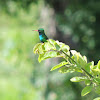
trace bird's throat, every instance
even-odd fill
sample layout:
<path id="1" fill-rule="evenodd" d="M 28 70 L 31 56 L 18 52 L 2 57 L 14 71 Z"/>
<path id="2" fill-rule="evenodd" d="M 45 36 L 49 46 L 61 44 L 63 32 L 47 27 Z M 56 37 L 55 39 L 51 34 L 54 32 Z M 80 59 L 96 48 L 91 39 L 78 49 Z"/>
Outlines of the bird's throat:
<path id="1" fill-rule="evenodd" d="M 39 32 L 39 35 L 45 34 L 43 32 Z"/>
<path id="2" fill-rule="evenodd" d="M 39 33 L 39 38 L 41 42 L 44 38 L 41 33 L 40 35 Z"/>

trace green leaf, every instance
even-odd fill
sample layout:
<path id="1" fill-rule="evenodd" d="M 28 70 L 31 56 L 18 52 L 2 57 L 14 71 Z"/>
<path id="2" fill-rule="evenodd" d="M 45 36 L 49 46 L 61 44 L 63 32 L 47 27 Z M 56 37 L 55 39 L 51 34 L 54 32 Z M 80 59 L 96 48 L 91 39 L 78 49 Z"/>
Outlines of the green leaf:
<path id="1" fill-rule="evenodd" d="M 84 61 L 87 63 L 87 57 L 85 56 L 83 56 Z"/>
<path id="2" fill-rule="evenodd" d="M 92 64 L 92 62 L 89 63 L 84 66 L 84 67 L 86 71 L 90 73 L 90 67 Z"/>
<path id="3" fill-rule="evenodd" d="M 85 84 L 88 85 L 92 84 L 91 83 L 91 80 L 87 79 L 86 81 L 85 79 Z"/>
<path id="4" fill-rule="evenodd" d="M 75 50 L 71 50 L 72 55 L 76 55 L 77 53 Z"/>
<path id="5" fill-rule="evenodd" d="M 100 86 L 96 86 L 95 88 L 95 92 L 100 95 Z"/>
<path id="6" fill-rule="evenodd" d="M 44 45 L 44 50 L 47 51 L 52 50 L 56 50 L 56 48 L 49 42 L 45 42 Z"/>
<path id="7" fill-rule="evenodd" d="M 49 39 L 49 41 L 50 43 L 55 44 L 56 41 L 52 39 Z"/>
<path id="8" fill-rule="evenodd" d="M 65 61 L 62 61 L 61 63 L 53 67 L 50 71 L 52 71 L 61 67 L 69 63 Z"/>
<path id="9" fill-rule="evenodd" d="M 100 68 L 100 60 L 99 59 L 97 66 L 99 70 Z"/>
<path id="10" fill-rule="evenodd" d="M 60 47 L 56 42 L 55 44 L 56 50 L 60 51 Z"/>
<path id="11" fill-rule="evenodd" d="M 58 72 L 63 73 L 70 73 L 68 72 L 72 73 L 76 71 L 79 72 L 83 72 L 78 68 L 77 68 L 73 65 L 66 65 L 58 70 L 60 71 Z"/>
<path id="12" fill-rule="evenodd" d="M 69 48 L 70 49 L 68 45 L 62 45 L 61 50 L 65 51 L 66 53 L 69 52 Z"/>
<path id="13" fill-rule="evenodd" d="M 87 86 L 82 90 L 81 95 L 82 96 L 84 96 L 91 92 L 93 87 L 91 86 Z"/>
<path id="14" fill-rule="evenodd" d="M 95 66 L 91 66 L 91 70 L 93 75 L 95 76 L 100 75 L 100 70 L 96 64 Z"/>
<path id="15" fill-rule="evenodd" d="M 58 70 L 60 71 L 58 72 L 63 73 L 68 73 L 69 72 L 68 68 L 69 69 L 68 67 L 64 66 Z"/>
<path id="16" fill-rule="evenodd" d="M 92 65 L 90 66 L 91 70 L 91 74 L 92 74 L 97 77 L 97 75 L 100 75 L 100 69 L 98 67 L 99 64 L 98 64 L 94 66 L 94 62 L 92 60 Z"/>
<path id="17" fill-rule="evenodd" d="M 100 97 L 96 97 L 98 98 L 96 98 L 92 100 L 100 100 Z"/>
<path id="18" fill-rule="evenodd" d="M 40 43 L 39 43 L 35 45 L 33 49 L 33 51 L 35 54 L 38 53 L 38 47 L 42 44 Z"/>
<path id="19" fill-rule="evenodd" d="M 39 55 L 38 61 L 41 62 L 41 61 L 49 58 L 58 57 L 62 57 L 59 52 L 53 51 L 48 51 L 50 52 L 46 52 L 44 53 Z"/>
<path id="20" fill-rule="evenodd" d="M 38 46 L 38 54 L 40 54 L 44 53 L 44 46 L 43 48 L 44 44 L 44 43 Z"/>
<path id="21" fill-rule="evenodd" d="M 81 57 L 83 56 L 78 52 L 74 50 L 71 50 L 71 52 L 74 57 L 73 58 L 80 66 L 77 67 L 83 67 L 87 64 L 86 57 L 85 56 Z"/>
<path id="22" fill-rule="evenodd" d="M 60 47 L 59 50 L 62 50 L 66 52 L 67 53 L 69 51 L 70 47 L 69 46 L 64 44 L 64 43 L 57 41 L 56 42 L 59 46 Z"/>
<path id="23" fill-rule="evenodd" d="M 99 77 L 97 78 L 94 79 L 99 83 L 100 83 L 100 78 Z"/>
<path id="24" fill-rule="evenodd" d="M 83 81 L 87 79 L 86 77 L 74 77 L 70 79 L 70 81 L 75 82 L 79 82 Z"/>
<path id="25" fill-rule="evenodd" d="M 51 39 L 48 40 L 49 42 L 50 43 L 54 46 L 56 42 L 55 40 Z"/>
<path id="26" fill-rule="evenodd" d="M 39 43 L 35 45 L 33 49 L 33 51 L 36 55 L 37 52 L 37 54 L 41 54 L 44 53 L 44 43 Z"/>
<path id="27" fill-rule="evenodd" d="M 41 62 L 43 57 L 44 57 L 45 53 L 43 53 L 39 55 L 38 59 L 39 63 Z"/>

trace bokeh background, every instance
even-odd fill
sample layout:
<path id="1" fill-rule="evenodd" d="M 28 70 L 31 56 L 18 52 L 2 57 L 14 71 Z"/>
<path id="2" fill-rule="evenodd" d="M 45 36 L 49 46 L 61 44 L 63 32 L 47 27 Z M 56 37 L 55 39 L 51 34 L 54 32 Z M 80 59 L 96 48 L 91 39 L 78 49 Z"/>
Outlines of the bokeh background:
<path id="1" fill-rule="evenodd" d="M 50 72 L 51 67 L 59 63 L 62 60 L 57 58 L 47 60 L 40 63 L 38 61 L 38 55 L 33 54 L 33 49 L 34 45 L 40 42 L 39 40 L 38 33 L 32 31 L 33 29 L 44 28 L 46 33 L 49 38 L 53 39 L 58 40 L 67 44 L 73 49 L 79 51 L 82 55 L 86 55 L 88 57 L 88 61 L 95 61 L 95 65 L 100 58 L 100 4 L 100 0 L 0 0 L 0 100 L 91 100 L 98 96 L 93 91 L 85 97 L 81 97 L 81 90 L 85 87 L 84 83 L 74 83 L 70 82 L 70 78 L 76 75 L 77 77 L 80 73 L 62 74 L 56 71 Z"/>

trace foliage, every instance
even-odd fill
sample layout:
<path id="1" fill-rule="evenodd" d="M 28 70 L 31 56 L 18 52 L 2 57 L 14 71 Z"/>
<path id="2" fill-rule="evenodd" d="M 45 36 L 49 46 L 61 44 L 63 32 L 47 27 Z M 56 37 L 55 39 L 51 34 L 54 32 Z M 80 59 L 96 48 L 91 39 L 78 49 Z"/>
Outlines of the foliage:
<path id="1" fill-rule="evenodd" d="M 94 0 L 88 0 L 84 1 L 80 0 L 4 0 L 0 0 L 0 37 L 0 88 L 1 86 L 0 93 L 0 100 L 20 100 L 18 99 L 26 100 L 63 100 L 91 100 L 97 95 L 93 91 L 89 94 L 85 96 L 81 97 L 79 94 L 82 88 L 83 88 L 83 84 L 70 82 L 69 79 L 74 76 L 77 76 L 78 73 L 69 74 L 59 74 L 61 73 L 68 73 L 69 71 L 74 72 L 73 66 L 71 66 L 71 70 L 65 71 L 66 67 L 62 67 L 61 71 L 59 68 L 58 68 L 60 73 L 56 73 L 56 71 L 49 72 L 50 68 L 58 63 L 58 66 L 65 65 L 66 61 L 59 63 L 58 62 L 63 59 L 50 59 L 45 62 L 40 63 L 42 64 L 37 63 L 37 56 L 32 54 L 32 47 L 39 41 L 38 34 L 32 32 L 33 29 L 37 29 L 41 27 L 48 31 L 46 33 L 48 37 L 56 39 L 65 43 L 69 44 L 71 48 L 75 48 L 78 51 L 87 56 L 90 62 L 93 58 L 96 63 L 100 54 L 100 41 L 99 36 L 100 38 L 99 29 L 99 17 L 100 1 Z M 99 93 L 100 90 L 97 88 L 94 89 Z M 86 83 L 90 85 L 90 81 L 87 80 Z M 58 51 L 60 46 L 56 45 Z M 57 69 L 56 65 L 52 70 Z M 87 65 L 91 65 L 92 61 Z M 56 55 L 55 51 L 53 55 Z M 80 81 L 84 78 L 83 76 Z M 86 68 L 90 70 L 87 66 Z M 79 78 L 81 77 L 76 77 Z"/>
<path id="2" fill-rule="evenodd" d="M 64 59 L 61 63 L 57 65 L 52 68 L 51 67 L 51 71 L 56 70 L 54 69 L 58 69 L 60 73 L 66 73 L 70 72 L 69 73 L 78 72 L 82 73 L 84 76 L 77 77 L 79 76 L 77 76 L 70 79 L 73 82 L 79 82 L 84 81 L 86 86 L 83 90 L 82 89 L 81 95 L 84 96 L 92 91 L 93 88 L 94 90 L 97 94 L 100 94 L 100 66 L 100 59 L 97 64 L 98 65 L 94 65 L 94 62 L 93 61 L 88 63 L 87 61 L 87 57 L 85 56 L 83 56 L 78 52 L 74 50 L 70 50 L 70 47 L 61 42 L 52 40 L 53 39 L 49 39 L 47 42 L 41 43 L 36 44 L 33 50 L 35 54 L 38 54 L 39 55 L 38 60 L 40 62 L 46 59 L 56 57 L 60 57 Z"/>

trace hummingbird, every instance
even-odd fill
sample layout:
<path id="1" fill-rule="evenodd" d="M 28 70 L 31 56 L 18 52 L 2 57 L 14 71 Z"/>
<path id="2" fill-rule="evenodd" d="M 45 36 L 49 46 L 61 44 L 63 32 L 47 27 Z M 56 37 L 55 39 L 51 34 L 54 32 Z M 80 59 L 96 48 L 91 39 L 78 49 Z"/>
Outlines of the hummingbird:
<path id="1" fill-rule="evenodd" d="M 39 35 L 39 37 L 40 41 L 44 43 L 45 42 L 47 42 L 48 37 L 46 36 L 43 28 L 39 28 L 38 30 L 32 30 L 34 31 L 38 31 Z"/>

